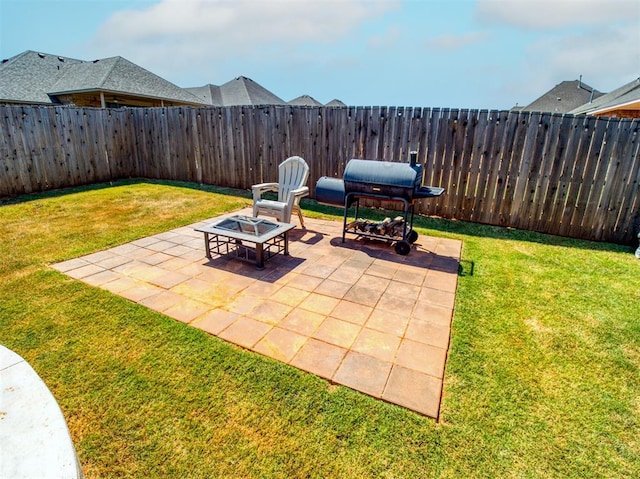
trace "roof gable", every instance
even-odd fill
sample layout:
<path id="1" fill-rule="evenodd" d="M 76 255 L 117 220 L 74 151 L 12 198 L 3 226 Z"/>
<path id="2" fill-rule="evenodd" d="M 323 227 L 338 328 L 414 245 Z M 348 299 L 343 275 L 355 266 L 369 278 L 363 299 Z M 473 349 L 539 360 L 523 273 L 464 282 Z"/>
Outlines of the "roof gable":
<path id="1" fill-rule="evenodd" d="M 342 106 L 340 107 L 348 106 L 345 103 L 338 99 L 334 99 L 332 100 L 325 105 L 328 106 Z"/>
<path id="2" fill-rule="evenodd" d="M 302 106 L 322 106 L 324 105 L 309 95 L 304 94 L 288 102 L 289 105 Z"/>
<path id="3" fill-rule="evenodd" d="M 260 85 L 249 78 L 240 76 L 220 86 L 222 102 L 224 106 L 241 105 L 286 105 L 286 102 Z"/>
<path id="4" fill-rule="evenodd" d="M 603 94 L 598 91 L 578 80 L 572 81 L 564 81 L 560 83 L 543 95 L 528 105 L 520 109 L 523 111 L 536 111 L 558 113 L 566 113 L 587 102 L 591 99 L 599 97 Z"/>

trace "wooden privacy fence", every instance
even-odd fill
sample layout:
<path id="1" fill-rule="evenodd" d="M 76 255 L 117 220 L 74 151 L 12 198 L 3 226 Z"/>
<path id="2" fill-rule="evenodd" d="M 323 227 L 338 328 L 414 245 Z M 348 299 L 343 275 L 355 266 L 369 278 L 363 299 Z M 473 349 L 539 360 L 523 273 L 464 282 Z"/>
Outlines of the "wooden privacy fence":
<path id="1" fill-rule="evenodd" d="M 277 165 L 290 155 L 301 155 L 310 165 L 309 185 L 313 196 L 317 179 L 322 176 L 341 177 L 350 158 L 408 162 L 409 151 L 416 150 L 425 171 L 425 184 L 445 187 L 444 196 L 420 201 L 417 208 L 420 213 L 480 223 L 505 226 L 579 238 L 633 244 L 640 222 L 640 120 L 592 117 L 529 112 L 381 107 L 342 107 L 252 106 L 196 108 L 188 107 L 117 109 L 15 106 L 0 106 L 0 197 L 132 177 L 180 180 L 246 189 L 253 184 L 277 179 Z"/>

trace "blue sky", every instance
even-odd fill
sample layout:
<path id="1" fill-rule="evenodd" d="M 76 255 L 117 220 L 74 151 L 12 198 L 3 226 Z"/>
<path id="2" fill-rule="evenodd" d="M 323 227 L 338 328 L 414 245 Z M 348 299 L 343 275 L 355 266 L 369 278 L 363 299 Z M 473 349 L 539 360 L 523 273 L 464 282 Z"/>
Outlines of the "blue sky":
<path id="1" fill-rule="evenodd" d="M 240 75 L 247 76 L 287 101 L 307 93 L 324 104 L 336 98 L 350 105 L 413 106 L 430 107 L 507 109 L 517 104 L 526 105 L 561 81 L 579 79 L 598 90 L 608 92 L 640 76 L 640 0 L 218 0 L 0 0 L 0 58 L 8 58 L 28 50 L 88 60 L 119 55 L 182 87 L 222 84 Z"/>

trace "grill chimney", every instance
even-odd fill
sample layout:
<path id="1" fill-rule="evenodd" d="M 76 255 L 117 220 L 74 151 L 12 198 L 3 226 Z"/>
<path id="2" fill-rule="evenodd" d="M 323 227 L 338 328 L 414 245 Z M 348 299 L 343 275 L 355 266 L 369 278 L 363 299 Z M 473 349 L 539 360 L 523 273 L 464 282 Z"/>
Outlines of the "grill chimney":
<path id="1" fill-rule="evenodd" d="M 411 167 L 415 167 L 417 163 L 417 151 L 411 151 L 410 154 L 410 165 Z"/>

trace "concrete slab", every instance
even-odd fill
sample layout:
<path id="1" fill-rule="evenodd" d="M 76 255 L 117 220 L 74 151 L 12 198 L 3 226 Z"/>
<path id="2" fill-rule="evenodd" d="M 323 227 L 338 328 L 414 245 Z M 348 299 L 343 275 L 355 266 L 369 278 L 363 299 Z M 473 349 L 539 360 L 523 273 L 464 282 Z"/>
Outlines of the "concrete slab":
<path id="1" fill-rule="evenodd" d="M 17 479 L 24 478 L 82 478 L 83 476 L 65 419 L 55 399 L 40 377 L 24 359 L 0 344 L 0 477 Z"/>

